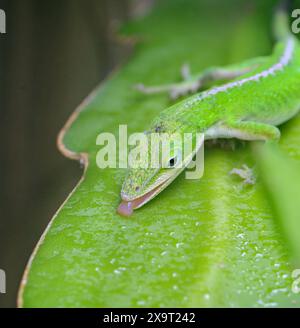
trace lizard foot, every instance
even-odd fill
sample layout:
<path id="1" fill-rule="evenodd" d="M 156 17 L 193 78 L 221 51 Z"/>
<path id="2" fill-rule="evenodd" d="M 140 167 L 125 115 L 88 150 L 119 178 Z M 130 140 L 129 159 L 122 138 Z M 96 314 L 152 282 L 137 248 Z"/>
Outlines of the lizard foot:
<path id="1" fill-rule="evenodd" d="M 183 96 L 197 92 L 202 86 L 202 82 L 201 79 L 196 78 L 192 76 L 190 72 L 190 68 L 188 64 L 184 64 L 181 69 L 181 75 L 183 80 L 181 82 L 163 85 L 153 86 L 146 86 L 142 83 L 135 85 L 135 89 L 145 94 L 152 94 L 168 92 L 171 99 L 174 100 Z"/>
<path id="2" fill-rule="evenodd" d="M 248 185 L 254 185 L 256 181 L 256 178 L 252 168 L 251 170 L 246 164 L 243 164 L 241 169 L 234 168 L 228 173 L 231 175 L 236 175 L 240 177 L 243 181 L 243 184 Z"/>
<path id="3" fill-rule="evenodd" d="M 135 85 L 135 89 L 145 94 L 155 94 L 159 93 L 168 92 L 169 96 L 172 100 L 176 100 L 178 98 L 186 95 L 195 93 L 200 87 L 201 86 L 199 82 L 200 81 L 184 81 L 179 83 L 171 85 L 153 86 L 146 86 L 142 83 Z"/>

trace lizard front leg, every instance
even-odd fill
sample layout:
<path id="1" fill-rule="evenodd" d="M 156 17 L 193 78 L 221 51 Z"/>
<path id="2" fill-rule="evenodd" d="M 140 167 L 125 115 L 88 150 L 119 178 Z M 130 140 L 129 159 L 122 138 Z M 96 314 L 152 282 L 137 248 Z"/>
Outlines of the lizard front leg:
<path id="1" fill-rule="evenodd" d="M 151 94 L 168 92 L 171 99 L 177 99 L 178 97 L 197 92 L 197 91 L 211 83 L 222 80 L 231 80 L 238 77 L 250 72 L 257 68 L 260 65 L 264 63 L 266 59 L 261 57 L 249 60 L 242 63 L 231 65 L 224 67 L 211 67 L 206 69 L 199 74 L 192 75 L 190 72 L 190 69 L 188 65 L 183 65 L 181 72 L 183 80 L 182 82 L 169 84 L 158 86 L 145 86 L 144 84 L 140 84 L 136 85 L 136 89 L 145 94 Z"/>
<path id="2" fill-rule="evenodd" d="M 224 122 L 220 123 L 208 129 L 205 134 L 206 139 L 221 138 L 234 138 L 253 141 L 253 140 L 270 141 L 275 141 L 279 140 L 280 136 L 280 130 L 275 126 L 268 124 L 258 122 L 250 121 L 243 121 L 231 120 Z"/>

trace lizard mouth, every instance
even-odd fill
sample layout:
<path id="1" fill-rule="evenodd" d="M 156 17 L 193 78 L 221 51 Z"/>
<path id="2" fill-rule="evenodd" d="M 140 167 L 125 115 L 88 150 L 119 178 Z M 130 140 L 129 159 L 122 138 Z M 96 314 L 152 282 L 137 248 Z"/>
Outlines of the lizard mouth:
<path id="1" fill-rule="evenodd" d="M 156 196 L 164 187 L 167 183 L 169 179 L 167 179 L 162 183 L 154 188 L 150 191 L 143 195 L 137 198 L 128 201 L 123 198 L 117 210 L 117 211 L 121 216 L 125 216 L 128 217 L 132 215 L 134 209 L 136 209 L 142 206 Z"/>

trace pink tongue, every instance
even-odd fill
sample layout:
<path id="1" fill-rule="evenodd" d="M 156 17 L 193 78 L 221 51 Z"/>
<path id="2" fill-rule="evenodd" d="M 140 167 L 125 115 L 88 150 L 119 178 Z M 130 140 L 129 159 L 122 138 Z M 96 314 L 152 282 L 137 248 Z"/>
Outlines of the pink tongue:
<path id="1" fill-rule="evenodd" d="M 133 210 L 138 207 L 141 203 L 145 202 L 145 200 L 149 199 L 155 192 L 158 187 L 157 187 L 143 196 L 133 200 L 133 201 L 128 202 L 124 201 L 121 202 L 117 210 L 117 212 L 122 216 L 130 217 L 133 213 Z"/>
<path id="2" fill-rule="evenodd" d="M 123 201 L 120 204 L 117 210 L 117 211 L 120 215 L 128 217 L 132 215 L 134 209 L 137 207 L 149 197 L 154 191 L 151 192 L 141 197 L 129 202 Z"/>
<path id="3" fill-rule="evenodd" d="M 147 195 L 144 196 L 129 202 L 123 201 L 120 204 L 117 211 L 120 215 L 128 217 L 132 215 L 134 208 L 135 208 L 141 204 L 147 196 Z"/>
<path id="4" fill-rule="evenodd" d="M 133 206 L 132 202 L 128 202 L 122 201 L 117 210 L 118 213 L 123 216 L 128 217 L 132 215 L 133 211 Z"/>

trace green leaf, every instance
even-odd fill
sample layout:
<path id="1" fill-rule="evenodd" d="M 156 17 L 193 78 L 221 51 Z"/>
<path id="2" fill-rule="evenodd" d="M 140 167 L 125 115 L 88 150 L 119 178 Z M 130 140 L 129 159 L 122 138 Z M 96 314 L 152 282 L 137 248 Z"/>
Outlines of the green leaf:
<path id="1" fill-rule="evenodd" d="M 167 95 L 143 96 L 131 87 L 140 82 L 150 85 L 162 84 L 180 80 L 179 69 L 183 63 L 188 62 L 195 73 L 210 66 L 228 64 L 258 55 L 265 55 L 271 52 L 270 28 L 273 1 L 259 1 L 249 10 L 248 1 L 225 1 L 168 0 L 158 4 L 148 16 L 124 27 L 123 34 L 137 36 L 142 40 L 137 45 L 128 63 L 103 84 L 72 118 L 61 135 L 61 147 L 68 156 L 88 158 L 89 163 L 81 182 L 56 214 L 33 255 L 25 274 L 20 292 L 19 305 L 25 307 L 174 307 L 198 306 L 202 307 L 291 306 L 299 305 L 297 297 L 291 290 L 293 269 L 287 247 L 276 221 L 265 190 L 259 180 L 254 187 L 243 187 L 239 179 L 230 176 L 228 172 L 234 167 L 239 167 L 245 163 L 250 167 L 256 163 L 250 148 L 228 151 L 216 148 L 205 150 L 205 174 L 201 180 L 185 180 L 182 175 L 160 195 L 129 218 L 120 217 L 115 213 L 120 200 L 119 194 L 125 171 L 120 169 L 98 169 L 95 159 L 97 153 L 96 136 L 103 131 L 117 134 L 119 124 L 128 124 L 129 132 L 144 131 L 148 124 L 161 110 L 170 105 Z M 300 119 L 296 118 L 284 128 L 281 146 L 286 152 L 300 162 Z"/>
<path id="2" fill-rule="evenodd" d="M 299 237 L 300 227 L 300 165 L 294 160 L 290 159 L 286 152 L 280 151 L 277 147 L 268 145 L 258 149 L 258 161 L 261 171 L 261 175 L 265 183 L 267 191 L 273 206 L 278 221 L 282 228 L 294 258 L 296 264 L 300 265 L 300 241 Z"/>

